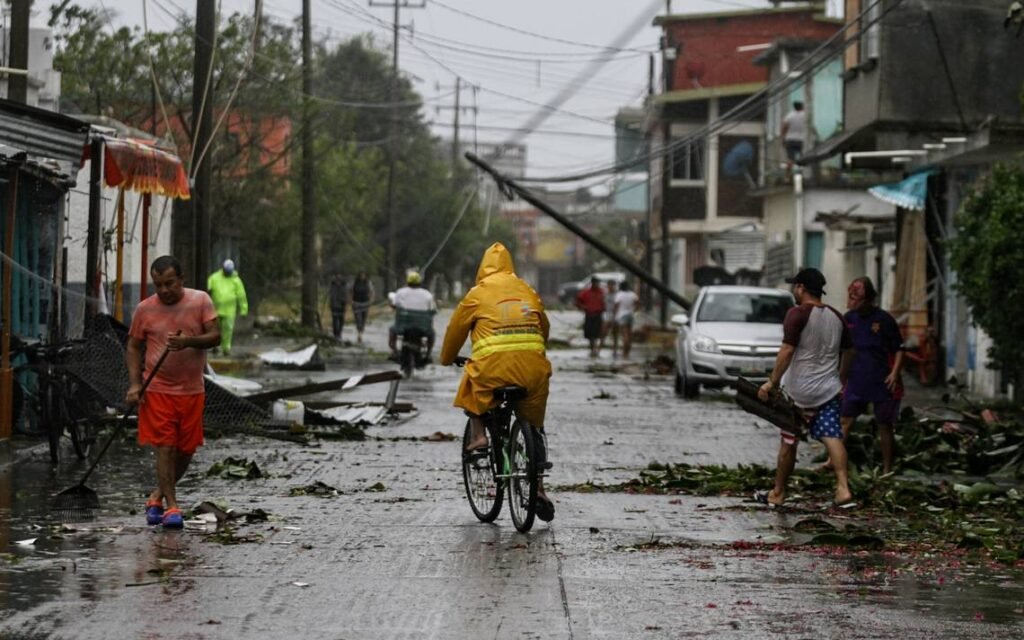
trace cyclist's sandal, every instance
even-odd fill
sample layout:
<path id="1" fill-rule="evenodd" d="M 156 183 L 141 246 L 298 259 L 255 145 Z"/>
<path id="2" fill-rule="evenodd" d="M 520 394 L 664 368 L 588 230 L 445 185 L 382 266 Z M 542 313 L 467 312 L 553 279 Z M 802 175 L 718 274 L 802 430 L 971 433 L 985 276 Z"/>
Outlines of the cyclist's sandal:
<path id="1" fill-rule="evenodd" d="M 554 506 L 550 499 L 542 496 L 538 495 L 536 499 L 535 512 L 536 516 L 541 520 L 545 522 L 549 522 L 553 520 L 554 516 Z"/>
<path id="2" fill-rule="evenodd" d="M 148 525 L 158 525 L 163 523 L 164 509 L 162 503 L 153 501 L 146 502 L 145 509 L 146 521 Z"/>
<path id="3" fill-rule="evenodd" d="M 162 522 L 163 528 L 172 529 L 180 529 L 184 527 L 184 522 L 182 512 L 177 508 L 167 509 L 163 516 Z"/>

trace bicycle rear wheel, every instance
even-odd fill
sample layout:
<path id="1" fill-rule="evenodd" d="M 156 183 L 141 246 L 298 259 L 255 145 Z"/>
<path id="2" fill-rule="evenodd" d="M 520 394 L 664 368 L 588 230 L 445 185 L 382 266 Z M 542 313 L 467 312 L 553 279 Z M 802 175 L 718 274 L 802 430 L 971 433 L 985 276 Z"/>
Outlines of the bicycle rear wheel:
<path id="1" fill-rule="evenodd" d="M 98 412 L 90 398 L 77 383 L 72 382 L 68 388 L 72 399 L 63 401 L 64 421 L 68 430 L 76 456 L 80 460 L 86 460 L 96 440 L 97 423 L 94 417 Z"/>
<path id="2" fill-rule="evenodd" d="M 59 461 L 60 438 L 64 430 L 64 426 L 60 410 L 57 405 L 59 394 L 53 383 L 43 381 L 40 377 L 39 400 L 40 420 L 45 426 L 48 438 L 51 463 L 55 466 Z"/>
<path id="3" fill-rule="evenodd" d="M 531 529 L 535 518 L 536 500 L 538 487 L 537 450 L 533 435 L 533 430 L 527 422 L 517 419 L 512 426 L 508 446 L 508 458 L 509 476 L 507 480 L 510 515 L 517 530 L 524 533 Z"/>
<path id="4" fill-rule="evenodd" d="M 493 437 L 490 428 L 485 428 L 489 444 L 487 448 L 470 452 L 464 450 L 471 438 L 471 422 L 467 421 L 462 442 L 462 455 L 463 477 L 467 498 L 476 517 L 483 522 L 493 522 L 501 511 L 504 493 L 501 481 L 497 479 L 496 452 L 500 447 Z"/>

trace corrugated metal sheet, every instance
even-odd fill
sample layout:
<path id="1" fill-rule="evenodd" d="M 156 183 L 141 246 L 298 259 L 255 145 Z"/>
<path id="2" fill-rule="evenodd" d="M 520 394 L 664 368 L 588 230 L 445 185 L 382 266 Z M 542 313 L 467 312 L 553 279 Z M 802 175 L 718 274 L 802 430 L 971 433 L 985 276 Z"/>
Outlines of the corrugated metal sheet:
<path id="1" fill-rule="evenodd" d="M 72 177 L 76 174 L 88 136 L 90 128 L 89 124 L 73 118 L 7 100 L 0 100 L 0 154 L 8 158 L 12 158 L 22 153 L 26 154 L 26 160 L 41 167 L 53 170 Z"/>

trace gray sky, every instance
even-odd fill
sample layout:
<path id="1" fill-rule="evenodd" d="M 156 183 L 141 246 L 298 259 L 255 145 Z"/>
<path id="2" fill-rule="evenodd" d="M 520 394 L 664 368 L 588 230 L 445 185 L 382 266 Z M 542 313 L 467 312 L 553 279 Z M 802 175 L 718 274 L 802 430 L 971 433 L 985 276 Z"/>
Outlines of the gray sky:
<path id="1" fill-rule="evenodd" d="M 400 65 L 426 100 L 425 118 L 436 122 L 434 132 L 447 139 L 452 133 L 455 74 L 480 89 L 462 92 L 462 106 L 478 106 L 478 113 L 462 112 L 460 129 L 463 140 L 499 143 L 512 134 L 502 129 L 521 127 L 538 109 L 533 103 L 546 103 L 609 44 L 652 3 L 647 0 L 426 0 L 426 8 L 403 10 L 401 23 L 412 26 L 412 42 L 400 42 Z M 571 173 L 613 161 L 614 145 L 612 118 L 620 106 L 640 106 L 647 87 L 648 52 L 656 48 L 660 32 L 648 23 L 622 49 L 641 49 L 618 53 L 560 108 L 568 113 L 556 113 L 524 141 L 528 146 L 528 174 L 539 176 Z M 318 36 L 346 37 L 365 32 L 373 32 L 382 46 L 390 45 L 393 9 L 370 7 L 367 0 L 312 0 L 313 28 Z M 150 30 L 168 30 L 174 25 L 172 15 L 183 9 L 194 15 L 196 0 L 146 0 Z M 721 11 L 768 6 L 767 0 L 674 0 L 674 13 Z M 79 0 L 83 5 L 98 4 L 115 13 L 118 24 L 143 24 L 143 0 Z M 300 0 L 264 0 L 264 12 L 278 20 L 293 21 L 301 10 Z M 255 0 L 220 0 L 223 12 L 253 11 Z M 593 45 L 583 46 L 557 40 Z"/>

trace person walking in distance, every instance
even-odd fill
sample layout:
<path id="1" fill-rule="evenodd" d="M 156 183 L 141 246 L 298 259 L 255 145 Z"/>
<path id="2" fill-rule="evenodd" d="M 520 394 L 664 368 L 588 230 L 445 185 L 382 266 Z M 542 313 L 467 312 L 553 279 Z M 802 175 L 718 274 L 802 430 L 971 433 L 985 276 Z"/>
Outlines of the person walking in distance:
<path id="1" fill-rule="evenodd" d="M 176 485 L 185 473 L 197 448 L 203 443 L 204 377 L 206 350 L 217 346 L 221 339 L 217 314 L 211 299 L 205 292 L 185 287 L 180 262 L 172 256 L 163 256 L 153 261 L 150 273 L 155 292 L 137 305 L 132 319 L 126 351 L 129 386 L 125 401 L 130 406 L 138 405 L 138 441 L 140 446 L 155 446 L 157 487 L 151 491 L 145 507 L 146 520 L 149 525 L 161 524 L 167 528 L 183 528 L 183 518 L 177 502 Z M 155 375 L 152 370 L 165 349 L 170 353 Z M 152 380 L 144 396 L 139 397 L 145 372 Z"/>
<path id="2" fill-rule="evenodd" d="M 340 342 L 342 338 L 344 325 L 344 319 L 349 296 L 348 291 L 348 284 L 344 277 L 339 273 L 335 273 L 332 277 L 329 286 L 329 303 L 332 320 L 332 333 L 335 340 Z"/>
<path id="3" fill-rule="evenodd" d="M 614 299 L 617 293 L 617 283 L 613 280 L 609 280 L 604 291 L 605 308 L 602 318 L 601 338 L 600 339 L 599 349 L 604 349 L 605 345 L 605 341 L 609 333 L 615 331 Z"/>
<path id="4" fill-rule="evenodd" d="M 619 338 L 621 334 L 623 346 L 623 358 L 627 359 L 630 357 L 634 317 L 639 298 L 637 294 L 632 290 L 628 281 L 624 281 L 615 296 L 613 304 L 614 308 L 613 347 L 613 357 L 617 351 Z"/>
<path id="5" fill-rule="evenodd" d="M 374 297 L 374 288 L 365 271 L 360 271 L 357 275 L 353 283 L 351 291 L 351 297 L 354 321 L 357 329 L 357 342 L 361 344 L 369 310 Z"/>
<path id="6" fill-rule="evenodd" d="M 588 340 L 590 348 L 590 358 L 596 358 L 599 354 L 599 341 L 601 337 L 603 314 L 605 310 L 604 292 L 597 277 L 593 277 L 589 286 L 578 294 L 575 303 L 576 307 L 584 312 L 584 323 L 583 327 L 584 337 Z"/>
<path id="7" fill-rule="evenodd" d="M 222 269 L 215 272 L 208 277 L 207 289 L 217 312 L 221 338 L 220 345 L 220 350 L 225 356 L 230 355 L 234 330 L 236 315 L 248 316 L 248 303 L 245 288 L 232 260 L 228 259 L 223 262 Z"/>
<path id="8" fill-rule="evenodd" d="M 785 281 L 792 284 L 792 292 L 798 305 L 789 310 L 784 320 L 784 339 L 769 379 L 759 388 L 758 397 L 764 402 L 781 387 L 808 419 L 810 435 L 824 444 L 832 461 L 836 480 L 836 488 L 833 501 L 834 506 L 845 508 L 856 506 L 848 485 L 847 458 L 840 421 L 840 399 L 852 358 L 852 343 L 845 321 L 838 311 L 822 302 L 826 280 L 818 269 L 806 268 Z M 797 440 L 792 434 L 782 431 L 774 487 L 769 491 L 759 491 L 754 494 L 754 500 L 770 506 L 781 506 L 785 499 L 788 480 L 796 466 Z"/>

